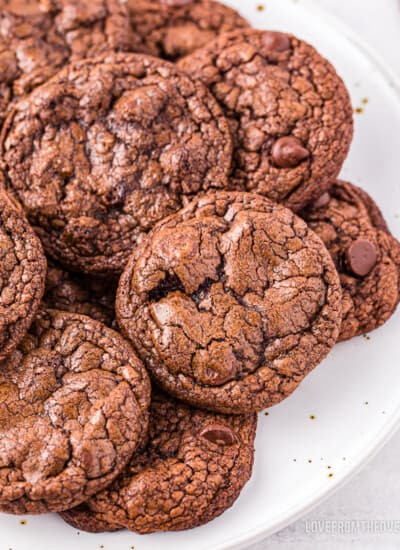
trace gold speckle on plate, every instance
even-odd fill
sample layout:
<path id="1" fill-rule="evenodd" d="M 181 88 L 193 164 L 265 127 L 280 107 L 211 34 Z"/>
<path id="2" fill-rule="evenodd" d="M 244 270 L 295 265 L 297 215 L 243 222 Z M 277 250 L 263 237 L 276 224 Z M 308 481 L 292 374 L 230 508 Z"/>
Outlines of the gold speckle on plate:
<path id="1" fill-rule="evenodd" d="M 269 416 L 269 412 L 265 412 L 264 414 L 265 416 Z"/>
<path id="2" fill-rule="evenodd" d="M 327 469 L 331 469 L 332 468 L 330 464 L 329 466 L 328 464 Z"/>
<path id="3" fill-rule="evenodd" d="M 26 525 L 27 524 L 27 520 L 25 519 L 21 519 L 20 522 L 21 525 Z"/>
<path id="4" fill-rule="evenodd" d="M 258 3 L 256 10 L 257 8 L 257 11 L 261 12 L 265 10 L 265 5 L 260 3 L 259 5 Z"/>
<path id="5" fill-rule="evenodd" d="M 332 472 L 328 474 L 328 478 L 330 478 L 334 477 L 334 475 Z"/>
<path id="6" fill-rule="evenodd" d="M 312 414 L 308 417 L 312 420 L 315 420 L 316 419 L 316 415 Z"/>
<path id="7" fill-rule="evenodd" d="M 370 404 L 368 403 L 370 402 L 366 401 L 364 403 L 366 406 Z"/>
<path id="8" fill-rule="evenodd" d="M 365 334 L 362 335 L 364 339 L 368 341 L 372 339 L 371 338 L 369 335 Z"/>
<path id="9" fill-rule="evenodd" d="M 312 463 L 312 459 L 310 459 L 309 458 L 308 463 Z"/>
<path id="10" fill-rule="evenodd" d="M 368 104 L 369 100 L 368 98 L 363 98 L 361 102 L 365 105 Z"/>
<path id="11" fill-rule="evenodd" d="M 358 114 L 362 114 L 364 111 L 362 107 L 358 107 L 354 109 L 354 112 Z"/>

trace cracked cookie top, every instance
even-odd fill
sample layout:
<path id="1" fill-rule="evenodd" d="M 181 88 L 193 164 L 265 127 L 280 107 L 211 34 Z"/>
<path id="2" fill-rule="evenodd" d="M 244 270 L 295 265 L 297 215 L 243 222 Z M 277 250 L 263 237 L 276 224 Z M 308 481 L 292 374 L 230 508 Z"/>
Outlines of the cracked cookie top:
<path id="1" fill-rule="evenodd" d="M 226 188 L 231 162 L 231 140 L 228 125 L 216 101 L 205 87 L 179 71 L 170 63 L 147 56 L 131 54 L 116 54 L 108 57 L 70 65 L 18 104 L 8 124 L 1 146 L 7 178 L 7 187 L 17 195 L 49 255 L 74 271 L 105 275 L 121 273 L 133 247 L 156 222 L 181 208 L 184 198 L 211 188 Z"/>
<path id="2" fill-rule="evenodd" d="M 150 387 L 146 371 L 128 343 L 118 334 L 88 317 L 52 310 L 42 310 L 36 318 L 27 335 L 12 354 L 0 364 L 0 510 L 7 513 L 39 513 L 64 510 L 79 504 L 111 483 L 127 465 L 147 428 Z"/>
<path id="3" fill-rule="evenodd" d="M 159 223 L 131 257 L 119 283 L 116 308 L 118 322 L 144 361 L 157 383 L 167 391 L 190 404 L 225 413 L 239 413 L 260 410 L 285 398 L 295 389 L 307 373 L 320 363 L 336 342 L 341 321 L 341 292 L 339 279 L 331 258 L 321 241 L 302 220 L 287 209 L 259 196 L 243 193 L 210 193 L 194 201 L 178 213 Z"/>
<path id="4" fill-rule="evenodd" d="M 0 360 L 7 356 L 18 344 L 25 335 L 38 308 L 43 294 L 46 274 L 46 260 L 39 240 L 30 226 L 21 208 L 4 191 L 0 190 Z"/>
<path id="5" fill-rule="evenodd" d="M 45 291 L 43 302 L 50 308 L 86 315 L 107 325 L 113 327 L 115 320 L 115 308 L 116 282 L 113 280 L 103 280 L 79 274 L 68 272 L 51 262 L 47 271 Z"/>
<path id="6" fill-rule="evenodd" d="M 348 92 L 333 66 L 311 46 L 291 35 L 275 32 L 248 29 L 224 35 L 180 61 L 178 65 L 192 76 L 199 79 L 208 86 L 223 108 L 230 124 L 234 142 L 234 155 L 235 163 L 232 176 L 239 189 L 256 192 L 282 203 L 296 211 L 327 190 L 337 176 L 349 149 L 353 132 L 352 109 Z"/>
<path id="7" fill-rule="evenodd" d="M 255 414 L 229 416 L 193 409 L 157 392 L 153 392 L 150 414 L 149 435 L 147 445 L 135 454 L 128 468 L 111 486 L 79 507 L 61 514 L 64 519 L 77 529 L 94 532 L 111 531 L 124 527 L 139 533 L 148 533 L 156 531 L 174 531 L 192 528 L 203 524 L 215 518 L 232 505 L 239 495 L 241 490 L 250 477 L 253 463 L 255 433 L 257 418 Z"/>
<path id="8" fill-rule="evenodd" d="M 203 46 L 221 34 L 250 26 L 247 21 L 237 12 L 231 8 L 218 2 L 207 0 L 127 0 L 127 6 L 135 36 L 138 41 L 138 47 L 153 55 L 174 61 L 186 55 Z"/>
<path id="9" fill-rule="evenodd" d="M 126 6 L 119 0 L 92 0 L 85 2 L 78 0 L 0 0 L 0 127 L 10 103 L 14 100 L 26 94 L 49 78 L 66 63 L 76 60 L 96 56 L 109 50 L 127 51 L 131 49 L 134 37 L 130 27 Z"/>
<path id="10" fill-rule="evenodd" d="M 339 272 L 343 291 L 343 319 L 340 336 L 340 340 L 346 340 L 358 335 L 372 331 L 386 322 L 394 312 L 400 300 L 400 244 L 390 233 L 379 209 L 372 199 L 366 192 L 347 182 L 337 181 L 328 193 L 324 194 L 301 214 L 308 224 L 322 239 L 331 255 Z"/>

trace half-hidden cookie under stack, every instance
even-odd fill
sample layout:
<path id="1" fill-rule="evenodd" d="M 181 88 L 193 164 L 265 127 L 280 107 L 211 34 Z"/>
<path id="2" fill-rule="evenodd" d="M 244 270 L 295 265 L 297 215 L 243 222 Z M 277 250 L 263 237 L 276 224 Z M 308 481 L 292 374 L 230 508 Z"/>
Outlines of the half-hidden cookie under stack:
<path id="1" fill-rule="evenodd" d="M 15 348 L 25 335 L 39 307 L 44 291 L 46 272 L 46 261 L 40 241 L 29 224 L 21 207 L 4 191 L 0 189 L 0 360 L 7 356 Z M 0 172 L 0 186 L 2 176 Z"/>
<path id="2" fill-rule="evenodd" d="M 252 471 L 257 418 L 255 414 L 230 416 L 197 410 L 180 403 L 173 398 L 155 391 L 152 396 L 148 442 L 134 456 L 128 468 L 110 487 L 96 495 L 87 502 L 74 509 L 61 514 L 64 519 L 76 529 L 93 532 L 114 531 L 125 527 L 139 533 L 150 533 L 156 531 L 175 531 L 192 528 L 204 524 L 218 516 L 232 505 L 249 479 Z"/>
<path id="3" fill-rule="evenodd" d="M 15 100 L 25 95 L 47 80 L 68 62 L 100 55 L 108 51 L 132 51 L 135 36 L 130 27 L 129 18 L 125 4 L 119 0 L 91 0 L 86 2 L 79 0 L 0 0 L 0 129 L 7 111 Z"/>
<path id="4" fill-rule="evenodd" d="M 152 55 L 174 61 L 205 45 L 223 33 L 249 27 L 247 21 L 237 12 L 230 7 L 212 0 L 127 0 L 127 6 L 133 31 L 140 51 L 145 51 Z"/>
<path id="5" fill-rule="evenodd" d="M 339 340 L 346 340 L 358 335 L 371 331 L 382 325 L 389 319 L 396 309 L 400 300 L 400 244 L 391 234 L 379 209 L 373 200 L 366 192 L 347 182 L 337 181 L 328 193 L 324 194 L 301 214 L 308 224 L 322 239 L 331 254 L 339 273 L 343 291 L 343 319 Z"/>

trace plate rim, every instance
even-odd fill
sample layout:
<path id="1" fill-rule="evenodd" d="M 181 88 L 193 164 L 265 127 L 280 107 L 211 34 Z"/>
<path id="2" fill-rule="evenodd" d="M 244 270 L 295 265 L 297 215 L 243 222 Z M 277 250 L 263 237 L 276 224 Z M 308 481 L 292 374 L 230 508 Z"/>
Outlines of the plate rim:
<path id="1" fill-rule="evenodd" d="M 385 429 L 374 442 L 366 446 L 365 452 L 360 452 L 357 459 L 353 460 L 352 464 L 342 476 L 335 481 L 327 490 L 319 488 L 308 497 L 304 502 L 293 506 L 291 510 L 273 525 L 261 530 L 250 530 L 243 534 L 239 540 L 237 536 L 232 540 L 214 546 L 212 550 L 236 550 L 243 549 L 249 545 L 259 542 L 266 537 L 270 536 L 287 527 L 303 517 L 334 494 L 348 483 L 378 454 L 400 429 L 400 400 L 397 408 L 388 419 L 385 425 Z M 356 31 L 351 28 L 343 19 L 332 13 L 329 9 L 318 4 L 317 0 L 302 0 L 302 5 L 308 10 L 312 10 L 314 14 L 322 18 L 331 25 L 367 58 L 380 72 L 388 85 L 400 99 L 400 77 L 376 50 Z"/>

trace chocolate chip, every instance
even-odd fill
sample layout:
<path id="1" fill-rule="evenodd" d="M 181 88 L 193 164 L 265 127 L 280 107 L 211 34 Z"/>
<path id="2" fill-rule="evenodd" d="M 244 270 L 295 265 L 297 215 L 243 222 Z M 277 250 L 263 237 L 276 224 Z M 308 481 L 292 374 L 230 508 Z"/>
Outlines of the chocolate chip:
<path id="1" fill-rule="evenodd" d="M 200 432 L 200 436 L 203 437 L 210 442 L 222 446 L 228 445 L 229 446 L 233 445 L 236 441 L 236 437 L 229 427 L 219 424 L 213 424 L 206 427 Z"/>
<path id="2" fill-rule="evenodd" d="M 375 246 L 369 241 L 365 239 L 359 239 L 354 241 L 347 251 L 346 256 L 348 266 L 353 273 L 358 276 L 364 277 L 369 274 L 376 264 L 377 260 L 377 252 Z"/>
<path id="3" fill-rule="evenodd" d="M 273 145 L 271 151 L 272 159 L 275 165 L 281 168 L 289 168 L 297 166 L 302 161 L 309 157 L 310 155 L 309 151 L 304 147 L 300 140 L 294 137 L 289 136 L 287 137 L 283 137 L 277 140 Z"/>
<path id="4" fill-rule="evenodd" d="M 314 209 L 318 209 L 323 208 L 328 205 L 331 199 L 331 194 L 330 196 L 329 192 L 325 192 L 316 200 L 314 202 L 312 206 Z"/>
<path id="5" fill-rule="evenodd" d="M 268 50 L 280 52 L 287 50 L 290 46 L 290 40 L 287 34 L 277 32 L 268 31 L 263 34 L 262 38 L 262 42 L 265 48 L 269 49 Z"/>

